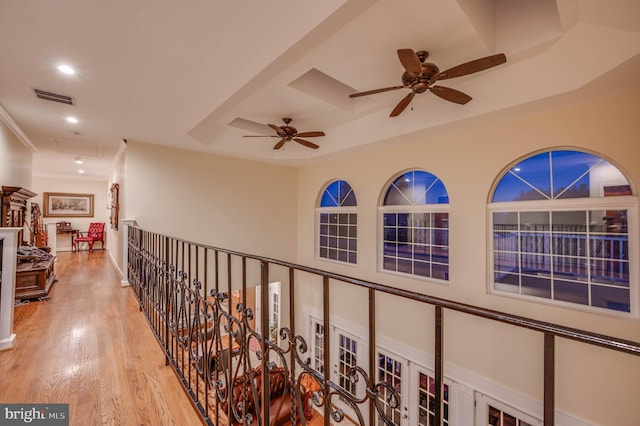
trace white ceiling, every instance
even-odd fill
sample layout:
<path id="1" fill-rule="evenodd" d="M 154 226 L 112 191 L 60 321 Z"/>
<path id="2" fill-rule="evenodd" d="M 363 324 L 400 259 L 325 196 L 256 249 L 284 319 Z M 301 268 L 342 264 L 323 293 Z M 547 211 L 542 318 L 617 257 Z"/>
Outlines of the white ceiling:
<path id="1" fill-rule="evenodd" d="M 78 176 L 75 156 L 85 159 L 83 178 L 106 178 L 122 139 L 291 165 L 298 165 L 343 150 L 575 90 L 640 54 L 640 1 L 618 0 L 340 0 L 304 1 L 297 0 L 243 1 L 209 0 L 120 0 L 98 1 L 4 0 L 0 5 L 0 116 L 34 149 L 34 174 L 46 176 Z M 390 111 L 408 92 L 407 88 L 350 100 L 349 93 L 399 85 L 403 69 L 395 52 L 400 48 L 430 51 L 429 60 L 443 69 L 503 51 L 508 62 L 486 71 L 438 83 L 467 93 L 474 99 L 463 107 L 427 93 L 419 94 L 399 117 L 389 118 Z M 281 124 L 284 116 L 293 117 L 292 125 L 302 132 L 321 130 L 327 135 L 311 140 L 321 146 L 314 151 L 290 141 L 283 150 L 272 150 L 277 138 L 243 138 L 260 133 L 260 124 Z M 74 106 L 36 99 L 35 88 L 73 97 Z M 76 76 L 62 75 L 55 67 L 64 62 L 76 68 Z M 69 114 L 80 120 L 72 125 L 63 120 Z M 274 134 L 267 126 L 263 134 Z"/>

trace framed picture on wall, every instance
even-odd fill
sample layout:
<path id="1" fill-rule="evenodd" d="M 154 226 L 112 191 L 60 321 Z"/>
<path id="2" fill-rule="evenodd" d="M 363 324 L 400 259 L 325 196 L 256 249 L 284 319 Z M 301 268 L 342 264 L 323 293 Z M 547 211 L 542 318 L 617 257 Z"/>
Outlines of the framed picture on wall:
<path id="1" fill-rule="evenodd" d="M 45 192 L 43 198 L 44 209 L 43 214 L 44 217 L 94 217 L 94 194 L 55 193 Z"/>
<path id="2" fill-rule="evenodd" d="M 110 210 L 110 222 L 111 228 L 116 230 L 118 229 L 119 199 L 119 183 L 112 183 L 110 190 L 110 197 L 111 201 Z"/>

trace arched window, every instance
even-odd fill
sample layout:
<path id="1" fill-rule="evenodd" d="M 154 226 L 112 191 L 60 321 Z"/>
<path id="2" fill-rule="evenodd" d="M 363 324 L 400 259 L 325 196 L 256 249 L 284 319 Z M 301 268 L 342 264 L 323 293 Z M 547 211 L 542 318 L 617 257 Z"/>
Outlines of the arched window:
<path id="1" fill-rule="evenodd" d="M 581 306 L 614 311 L 631 312 L 632 291 L 630 276 L 636 273 L 630 261 L 630 249 L 637 246 L 637 232 L 630 229 L 638 220 L 627 220 L 636 217 L 637 197 L 633 195 L 631 185 L 617 168 L 599 156 L 584 152 L 568 150 L 553 150 L 530 156 L 506 170 L 496 183 L 489 206 L 492 286 L 492 291 L 537 300 L 546 300 L 569 306 Z"/>
<path id="2" fill-rule="evenodd" d="M 441 280 L 449 280 L 449 247 L 448 243 L 449 215 L 448 195 L 445 187 L 441 180 L 432 174 L 419 170 L 411 170 L 396 177 L 387 188 L 380 208 L 382 227 L 382 253 L 381 266 L 382 270 Z"/>
<path id="3" fill-rule="evenodd" d="M 336 180 L 327 185 L 321 197 L 318 210 L 318 257 L 353 264 L 357 263 L 357 215 L 356 208 L 357 204 L 355 194 L 350 185 L 345 180 Z"/>

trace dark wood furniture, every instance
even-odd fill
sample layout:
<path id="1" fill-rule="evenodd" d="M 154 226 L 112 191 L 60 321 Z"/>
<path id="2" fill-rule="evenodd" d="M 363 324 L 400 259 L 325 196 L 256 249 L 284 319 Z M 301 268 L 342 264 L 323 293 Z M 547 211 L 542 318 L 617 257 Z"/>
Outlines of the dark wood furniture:
<path id="1" fill-rule="evenodd" d="M 75 232 L 75 231 L 72 227 L 70 222 L 62 221 L 56 223 L 56 232 L 59 233 L 68 233 Z"/>
<path id="2" fill-rule="evenodd" d="M 241 373 L 234 379 L 232 387 L 231 398 L 235 413 L 250 413 L 253 421 L 248 425 L 258 425 L 258 413 L 256 413 L 256 402 L 253 395 L 255 390 L 258 402 L 262 400 L 262 366 L 257 366 L 250 372 Z M 274 426 L 280 426 L 291 424 L 291 416 L 292 402 L 286 385 L 285 370 L 281 367 L 273 367 L 268 371 L 270 385 L 269 389 L 270 405 L 269 410 L 270 418 L 268 424 Z M 300 419 L 300 410 L 308 421 L 312 413 L 309 406 L 309 393 L 302 386 L 301 394 L 302 407 L 298 407 L 296 418 Z M 227 390 L 223 390 L 224 399 L 219 401 L 220 408 L 223 412 L 228 413 L 229 398 L 225 395 Z M 235 426 L 245 424 L 232 418 L 228 423 Z"/>
<path id="3" fill-rule="evenodd" d="M 16 280 L 15 299 L 21 299 L 37 298 L 48 295 L 51 285 L 56 281 L 54 270 L 54 257 L 49 254 L 39 259 L 27 262 L 18 262 L 16 269 Z M 2 209 L 1 226 L 23 228 L 27 215 L 27 200 L 35 196 L 36 194 L 24 188 L 7 186 L 2 186 Z M 18 234 L 18 244 L 23 246 L 24 242 L 22 229 Z"/>
<path id="4" fill-rule="evenodd" d="M 27 205 L 27 200 L 35 196 L 36 194 L 24 188 L 9 186 L 2 186 L 1 217 L 0 226 L 5 227 L 10 227 L 23 228 L 26 219 Z M 23 231 L 21 230 L 18 234 L 18 245 L 23 244 Z"/>
<path id="5" fill-rule="evenodd" d="M 54 257 L 46 260 L 31 262 L 18 263 L 16 270 L 16 280 L 15 299 L 26 299 L 43 297 L 48 295 L 51 287 L 56 280 L 54 269 Z"/>

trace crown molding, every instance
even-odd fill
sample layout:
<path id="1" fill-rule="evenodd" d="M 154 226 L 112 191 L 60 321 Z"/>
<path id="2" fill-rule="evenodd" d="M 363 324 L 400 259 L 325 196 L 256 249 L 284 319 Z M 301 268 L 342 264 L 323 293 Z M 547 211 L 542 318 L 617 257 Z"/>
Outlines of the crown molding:
<path id="1" fill-rule="evenodd" d="M 37 149 L 29 139 L 23 132 L 7 111 L 1 103 L 0 106 L 0 121 L 6 125 L 18 138 L 32 153 L 36 153 Z"/>

